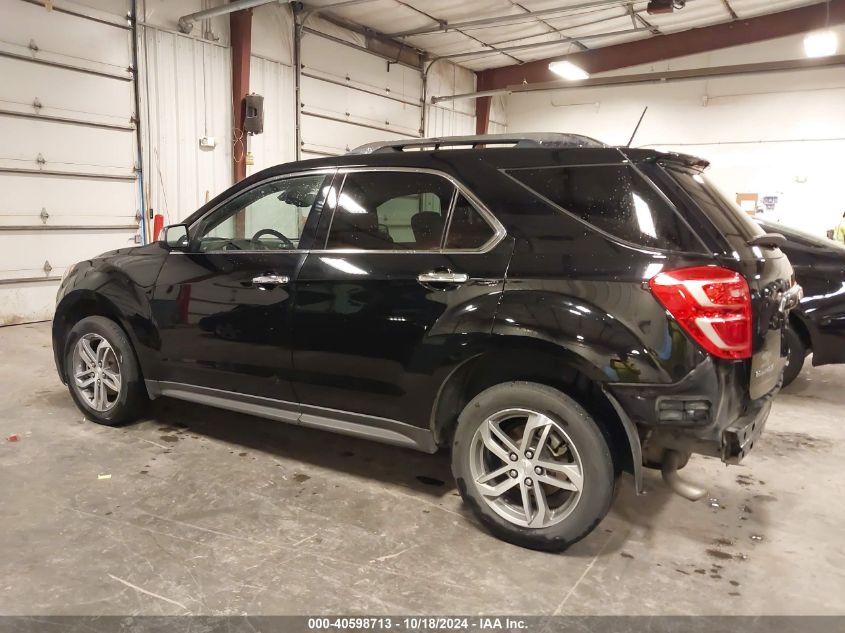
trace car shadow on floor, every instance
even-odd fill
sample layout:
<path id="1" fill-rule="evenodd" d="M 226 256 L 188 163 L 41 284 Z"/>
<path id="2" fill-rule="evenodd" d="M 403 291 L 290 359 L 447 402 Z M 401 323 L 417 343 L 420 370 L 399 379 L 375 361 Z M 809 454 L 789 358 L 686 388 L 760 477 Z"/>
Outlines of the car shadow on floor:
<path id="1" fill-rule="evenodd" d="M 115 431 L 136 435 L 178 453 L 183 445 L 203 439 L 222 442 L 237 456 L 245 459 L 262 454 L 295 471 L 300 464 L 304 472 L 310 467 L 334 471 L 342 475 L 406 488 L 410 494 L 420 494 L 442 504 L 451 496 L 455 497 L 452 510 L 461 513 L 468 522 L 478 526 L 478 522 L 466 506 L 457 501 L 458 493 L 451 473 L 449 452 L 444 450 L 432 455 L 370 441 L 162 397 L 153 402 L 147 415 L 140 422 Z M 690 503 L 677 497 L 661 482 L 659 472 L 649 470 L 645 472 L 646 495 L 635 495 L 632 476 L 622 474 L 608 518 L 601 523 L 605 531 L 620 523 L 641 528 L 641 537 L 650 539 L 666 519 L 665 515 L 673 515 L 672 506 Z M 748 491 L 738 487 L 722 491 L 720 497 L 723 508 L 711 512 L 735 515 L 748 501 Z M 726 531 L 706 528 L 689 535 L 706 547 L 719 537 L 737 538 L 734 528 Z M 570 556 L 592 556 L 596 552 L 587 542 L 601 534 L 601 525 L 591 537 L 566 552 Z M 754 524 L 762 528 L 768 521 L 768 511 L 757 503 L 745 527 L 751 529 Z M 45 398 L 61 408 L 73 406 L 64 390 L 61 394 L 50 392 Z M 614 538 L 604 550 L 602 556 L 610 556 L 624 549 L 627 541 Z M 690 507 L 705 506 L 709 503 L 706 497 Z"/>
<path id="2" fill-rule="evenodd" d="M 197 404 L 165 398 L 153 402 L 143 425 L 156 425 L 160 436 L 154 440 L 161 443 L 188 440 L 198 435 L 240 447 L 245 451 L 260 452 L 293 465 L 297 462 L 346 474 L 403 486 L 433 497 L 443 497 L 457 492 L 451 473 L 448 451 L 441 451 L 432 455 L 412 450 L 324 431 L 237 413 Z"/>

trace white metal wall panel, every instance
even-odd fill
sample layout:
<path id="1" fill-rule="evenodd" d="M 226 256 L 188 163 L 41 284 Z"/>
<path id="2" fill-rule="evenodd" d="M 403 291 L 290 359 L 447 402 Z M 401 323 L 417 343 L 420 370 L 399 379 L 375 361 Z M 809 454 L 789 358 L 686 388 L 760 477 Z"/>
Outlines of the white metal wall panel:
<path id="1" fill-rule="evenodd" d="M 456 101 L 447 101 L 436 104 L 429 103 L 426 109 L 426 117 L 425 136 L 475 135 L 475 100 L 458 100 Z M 442 60 L 429 67 L 426 92 L 429 96 L 474 92 L 476 84 L 475 74 L 466 69 Z"/>
<path id="2" fill-rule="evenodd" d="M 0 320 L 0 325 L 51 318 L 58 279 L 68 265 L 105 251 L 133 244 L 137 233 L 137 188 L 133 85 L 131 72 L 131 33 L 125 22 L 115 17 L 91 19 L 73 13 L 73 3 L 60 3 L 71 11 L 49 11 L 42 5 L 17 0 L 0 0 L 0 132 Z"/>
<path id="3" fill-rule="evenodd" d="M 494 134 L 501 133 L 506 133 L 508 130 L 507 118 L 506 99 L 505 95 L 495 95 L 492 99 L 490 117 L 488 128 L 488 133 Z"/>
<path id="4" fill-rule="evenodd" d="M 301 88 L 303 157 L 328 154 L 340 154 L 358 145 L 377 140 L 389 140 L 420 136 L 422 81 L 419 71 L 400 64 L 390 64 L 381 56 L 308 32 L 302 39 L 302 76 Z"/>
<path id="5" fill-rule="evenodd" d="M 231 52 L 228 47 L 149 27 L 141 27 L 142 39 L 140 83 L 145 173 L 146 207 L 165 216 L 165 223 L 173 223 L 185 218 L 208 200 L 232 184 Z M 217 145 L 212 149 L 200 148 L 201 137 L 213 137 Z M 238 151 L 244 151 L 244 147 L 238 144 Z"/>
<path id="6" fill-rule="evenodd" d="M 4 227 L 17 226 L 67 226 L 90 227 L 137 225 L 136 215 L 137 187 L 135 182 L 118 179 L 102 179 L 95 181 L 83 178 L 63 176 L 51 176 L 47 182 L 44 176 L 29 173 L 0 174 L 0 232 Z M 63 262 L 57 262 L 52 265 L 58 269 L 63 266 Z M 49 216 L 45 221 L 41 216 L 43 210 Z"/>
<path id="7" fill-rule="evenodd" d="M 250 91 L 264 96 L 264 133 L 249 137 L 249 148 L 253 156 L 254 164 L 246 168 L 249 175 L 268 167 L 295 160 L 295 81 L 293 67 L 277 62 L 253 56 L 250 65 Z"/>
<path id="8" fill-rule="evenodd" d="M 0 77 L 7 78 L 0 86 L 0 110 L 25 114 L 38 114 L 43 117 L 70 118 L 82 121 L 119 126 L 130 126 L 130 120 L 126 115 L 132 111 L 134 98 L 132 84 L 128 81 L 117 81 L 112 78 L 76 72 L 70 75 L 66 69 L 45 65 L 28 63 L 24 65 L 18 60 L 0 56 Z M 36 98 L 40 108 L 34 105 Z"/>
<path id="9" fill-rule="evenodd" d="M 425 137 L 432 137 L 460 135 L 471 135 L 475 134 L 476 117 L 450 108 L 429 104 L 426 110 L 426 126 Z"/>
<path id="10" fill-rule="evenodd" d="M 62 122 L 4 115 L 0 117 L 0 137 L 3 141 L 0 151 L 0 170 L 39 165 L 48 170 L 60 170 L 66 173 L 93 173 L 125 177 L 134 180 L 135 154 L 135 135 L 131 132 L 90 126 L 74 125 Z"/>

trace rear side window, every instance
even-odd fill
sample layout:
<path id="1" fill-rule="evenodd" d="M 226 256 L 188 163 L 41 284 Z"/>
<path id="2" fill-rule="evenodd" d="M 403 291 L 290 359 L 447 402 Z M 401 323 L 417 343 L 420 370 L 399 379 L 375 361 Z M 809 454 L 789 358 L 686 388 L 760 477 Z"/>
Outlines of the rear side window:
<path id="1" fill-rule="evenodd" d="M 446 244 L 446 249 L 465 250 L 473 250 L 481 248 L 494 237 L 495 233 L 493 229 L 485 220 L 480 213 L 462 193 L 457 199 L 449 226 Z"/>
<path id="2" fill-rule="evenodd" d="M 631 165 L 605 165 L 543 168 L 508 171 L 509 175 L 551 203 L 610 235 L 633 244 L 653 248 L 701 252 L 704 247 L 691 230 L 675 211 L 645 179 Z"/>
<path id="3" fill-rule="evenodd" d="M 411 172 L 380 172 L 355 172 L 347 174 L 340 192 L 336 197 L 330 192 L 327 198 L 327 205 L 335 207 L 326 246 L 330 249 L 400 250 L 439 250 L 445 227 L 445 223 L 455 190 L 454 186 L 447 180 L 434 174 Z"/>

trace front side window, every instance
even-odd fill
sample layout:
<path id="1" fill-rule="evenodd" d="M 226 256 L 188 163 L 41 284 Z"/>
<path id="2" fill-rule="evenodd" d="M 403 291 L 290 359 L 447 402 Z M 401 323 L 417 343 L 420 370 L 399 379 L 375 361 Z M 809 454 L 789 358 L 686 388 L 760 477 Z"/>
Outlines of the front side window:
<path id="1" fill-rule="evenodd" d="M 631 165 L 603 165 L 599 166 L 555 167 L 509 171 L 509 175 L 550 202 L 602 231 L 633 244 L 655 248 L 690 251 L 701 251 L 701 245 L 677 213 Z"/>
<path id="2" fill-rule="evenodd" d="M 334 211 L 326 245 L 328 249 L 402 250 L 436 250 L 440 248 L 446 221 L 455 190 L 454 186 L 444 178 L 433 174 L 413 172 L 385 171 L 381 172 L 354 172 L 347 174 L 338 194 L 333 188 L 328 194 L 327 203 Z"/>
<path id="3" fill-rule="evenodd" d="M 320 174 L 279 179 L 263 183 L 231 200 L 215 211 L 201 230 L 198 240 L 200 252 L 224 251 L 298 250 L 305 225 L 312 211 L 319 211 L 331 176 Z"/>

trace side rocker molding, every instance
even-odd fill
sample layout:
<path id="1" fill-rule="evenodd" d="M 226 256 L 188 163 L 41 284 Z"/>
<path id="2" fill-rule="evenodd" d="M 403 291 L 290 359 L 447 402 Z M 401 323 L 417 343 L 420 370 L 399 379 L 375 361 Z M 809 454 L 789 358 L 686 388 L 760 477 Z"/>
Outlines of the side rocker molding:
<path id="1" fill-rule="evenodd" d="M 357 413 L 331 409 L 187 384 L 163 381 L 145 380 L 146 386 L 151 397 L 165 396 L 297 425 L 327 430 L 346 435 L 417 450 L 433 454 L 438 449 L 432 432 L 428 429 L 420 428 L 395 420 Z"/>
<path id="2" fill-rule="evenodd" d="M 621 421 L 630 445 L 634 474 L 635 490 L 637 495 L 644 494 L 643 483 L 643 469 L 642 448 L 636 427 L 624 410 L 616 398 L 603 386 L 602 391 L 609 400 Z"/>

